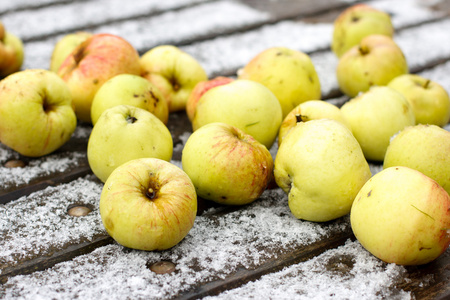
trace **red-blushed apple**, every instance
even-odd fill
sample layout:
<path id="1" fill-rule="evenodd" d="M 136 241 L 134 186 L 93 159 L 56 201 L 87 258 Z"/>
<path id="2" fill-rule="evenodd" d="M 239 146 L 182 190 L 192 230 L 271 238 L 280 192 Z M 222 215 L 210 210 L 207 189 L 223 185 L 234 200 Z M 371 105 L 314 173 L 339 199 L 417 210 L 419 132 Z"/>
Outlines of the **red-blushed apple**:
<path id="1" fill-rule="evenodd" d="M 197 197 L 194 186 L 186 173 L 178 167 L 166 161 L 155 158 L 142 158 L 129 161 L 114 170 L 105 183 L 101 195 L 99 204 L 101 219 L 108 234 L 121 245 L 130 248 L 149 251 L 156 250 L 166 250 L 180 243 L 186 236 L 194 225 L 197 209 Z"/>
<path id="2" fill-rule="evenodd" d="M 321 98 L 321 85 L 316 71 L 312 61 L 308 55 L 300 51 L 284 47 L 273 47 L 265 50 L 258 54 L 247 63 L 242 69 L 238 70 L 238 78 L 252 80 L 262 84 L 272 91 L 279 101 L 282 108 L 283 118 L 293 109 L 299 104 L 308 100 L 315 100 Z"/>
<path id="3" fill-rule="evenodd" d="M 196 189 L 198 196 L 218 203 L 230 205 L 242 205 L 250 203 L 257 199 L 263 192 L 272 178 L 273 166 L 273 159 L 268 149 L 250 135 L 235 127 L 224 123 L 210 123 L 196 130 L 188 139 L 182 151 L 182 167 L 191 179 Z"/>
<path id="4" fill-rule="evenodd" d="M 311 120 L 320 119 L 333 119 L 339 121 L 350 129 L 350 126 L 345 119 L 342 113 L 338 107 L 330 103 L 320 100 L 310 100 L 300 104 L 289 113 L 284 119 L 280 127 L 278 135 L 278 145 L 280 145 L 284 137 L 299 122 L 306 122 Z"/>
<path id="5" fill-rule="evenodd" d="M 23 63 L 24 57 L 24 48 L 22 40 L 18 37 L 5 29 L 3 24 L 0 21 L 0 78 L 7 76 L 15 72 L 19 71 Z"/>
<path id="6" fill-rule="evenodd" d="M 386 152 L 383 163 L 383 168 L 387 168 L 395 166 L 405 166 L 419 171 L 437 182 L 450 194 L 450 132 L 435 125 L 428 125 L 418 124 L 418 125 L 406 127 L 392 138 Z"/>
<path id="7" fill-rule="evenodd" d="M 161 45 L 149 50 L 141 56 L 140 62 L 142 69 L 141 75 L 155 85 L 162 93 L 167 100 L 169 107 L 169 112 L 185 110 L 187 101 L 191 92 L 197 83 L 208 80 L 206 72 L 198 61 L 194 57 L 175 46 L 169 45 Z"/>
<path id="8" fill-rule="evenodd" d="M 217 122 L 227 123 L 240 129 L 246 133 L 251 135 L 270 150 L 277 136 L 279 127 L 282 121 L 282 110 L 279 102 L 273 93 L 265 86 L 255 81 L 242 79 L 238 79 L 226 84 L 220 85 L 210 89 L 201 96 L 197 104 L 192 122 L 192 126 L 194 131 L 207 124 Z"/>
<path id="9" fill-rule="evenodd" d="M 114 106 L 123 104 L 135 106 L 147 110 L 152 113 L 165 124 L 167 124 L 169 115 L 168 104 L 161 92 L 150 82 L 141 76 L 129 74 L 120 74 L 115 76 L 104 83 L 97 92 L 94 97 L 91 108 L 91 120 L 93 125 L 95 125 L 101 114 L 106 110 Z"/>
<path id="10" fill-rule="evenodd" d="M 377 34 L 385 35 L 391 37 L 394 35 L 394 28 L 390 17 L 387 13 L 363 3 L 359 3 L 352 6 L 343 11 L 335 20 L 333 25 L 332 50 L 339 58 L 347 51 L 354 46 L 360 43 L 361 40 L 368 35 Z"/>
<path id="11" fill-rule="evenodd" d="M 355 97 L 358 93 L 367 91 L 372 86 L 382 86 L 386 85 L 394 78 L 409 72 L 408 64 L 402 50 L 395 42 L 392 38 L 384 35 L 369 35 L 361 40 L 361 42 L 353 47 L 344 54 L 339 60 L 336 71 L 337 80 L 341 91 L 350 97 Z"/>
<path id="12" fill-rule="evenodd" d="M 36 157 L 48 154 L 58 149 L 69 140 L 77 125 L 76 117 L 72 107 L 72 100 L 70 92 L 64 81 L 53 72 L 39 69 L 30 69 L 13 73 L 0 81 L 0 142 L 25 156 Z"/>
<path id="13" fill-rule="evenodd" d="M 117 75 L 127 73 L 129 74 L 140 75 L 140 70 L 139 55 L 135 48 L 128 42 L 124 39 L 118 36 L 110 34 L 95 34 L 76 47 L 63 62 L 58 70 L 58 74 L 67 84 L 72 94 L 75 111 L 78 119 L 85 122 L 91 123 L 91 106 L 95 94 L 105 81 Z"/>
<path id="14" fill-rule="evenodd" d="M 393 263 L 401 265 L 419 265 L 428 263 L 434 260 L 446 251 L 450 243 L 450 196 L 438 183 L 420 172 L 406 167 L 399 166 L 385 169 L 373 176 L 361 189 L 356 197 L 351 209 L 350 217 L 352 229 L 356 237 L 363 247 L 378 258 L 388 263 Z"/>
<path id="15" fill-rule="evenodd" d="M 206 92 L 212 88 L 232 82 L 235 79 L 228 77 L 219 76 L 210 80 L 200 82 L 196 84 L 189 97 L 186 104 L 186 112 L 189 119 L 191 123 L 194 117 L 197 104 L 202 95 Z"/>
<path id="16" fill-rule="evenodd" d="M 413 109 L 416 119 L 416 124 L 425 124 L 436 125 L 442 127 L 449 123 L 450 119 L 450 100 L 448 92 L 438 83 L 429 79 L 423 77 L 419 75 L 411 74 L 404 74 L 393 79 L 389 82 L 388 86 L 400 92 L 410 103 Z"/>
<path id="17" fill-rule="evenodd" d="M 133 159 L 149 157 L 162 159 L 168 161 L 172 158 L 173 150 L 173 143 L 171 134 L 165 124 L 154 115 L 148 111 L 134 106 L 126 105 L 118 105 L 104 111 L 94 126 L 88 140 L 87 153 L 89 164 L 94 174 L 104 183 L 108 177 L 115 168 L 128 161 Z"/>
<path id="18" fill-rule="evenodd" d="M 56 73 L 58 72 L 59 68 L 62 63 L 71 52 L 80 44 L 93 35 L 92 33 L 83 31 L 72 33 L 65 35 L 59 40 L 56 43 L 53 49 L 52 54 L 50 61 L 50 70 Z"/>

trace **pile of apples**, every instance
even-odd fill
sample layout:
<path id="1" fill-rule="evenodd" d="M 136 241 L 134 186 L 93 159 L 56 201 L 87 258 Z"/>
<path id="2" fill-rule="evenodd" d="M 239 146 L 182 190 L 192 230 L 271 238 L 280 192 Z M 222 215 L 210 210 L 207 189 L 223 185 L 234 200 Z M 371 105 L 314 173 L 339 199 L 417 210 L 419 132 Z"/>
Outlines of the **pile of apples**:
<path id="1" fill-rule="evenodd" d="M 25 156 L 37 157 L 53 152 L 70 139 L 78 120 L 93 125 L 87 148 L 88 161 L 93 172 L 104 184 L 99 204 L 102 221 L 108 233 L 119 243 L 127 247 L 144 250 L 163 250 L 175 246 L 186 236 L 194 224 L 197 210 L 197 197 L 228 205 L 244 205 L 255 201 L 274 181 L 288 196 L 288 206 L 295 218 L 316 222 L 326 222 L 349 214 L 354 234 L 365 248 L 383 261 L 406 265 L 424 264 L 434 260 L 446 250 L 450 243 L 450 133 L 442 128 L 450 121 L 450 100 L 447 92 L 436 82 L 408 73 L 408 66 L 402 51 L 393 39 L 394 31 L 389 15 L 364 4 L 358 4 L 347 9 L 335 20 L 332 49 L 339 58 L 336 74 L 340 88 L 351 99 L 340 108 L 322 100 L 320 82 L 313 63 L 307 54 L 284 47 L 273 47 L 258 54 L 237 72 L 236 77 L 220 77 L 209 79 L 201 65 L 190 55 L 171 45 L 159 45 L 141 56 L 125 39 L 114 35 L 79 32 L 67 35 L 55 45 L 49 70 L 27 70 L 14 73 L 0 81 L 0 141 Z M 170 163 L 173 152 L 172 137 L 167 126 L 169 113 L 186 110 L 193 131 L 182 149 L 182 169 Z M 372 176 L 368 161 L 383 164 L 384 170 Z M 268 151 L 278 145 L 275 157 Z"/>

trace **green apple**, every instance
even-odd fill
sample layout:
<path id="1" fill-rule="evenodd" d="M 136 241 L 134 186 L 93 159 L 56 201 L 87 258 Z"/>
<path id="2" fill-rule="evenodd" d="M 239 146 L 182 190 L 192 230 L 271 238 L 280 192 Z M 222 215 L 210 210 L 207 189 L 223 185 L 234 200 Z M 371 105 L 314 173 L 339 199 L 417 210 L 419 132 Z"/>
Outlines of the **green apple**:
<path id="1" fill-rule="evenodd" d="M 210 89 L 214 87 L 232 82 L 235 79 L 228 77 L 219 76 L 217 77 L 206 81 L 202 81 L 196 84 L 189 97 L 186 104 L 186 113 L 190 121 L 192 121 L 194 117 L 197 104 L 199 100 L 204 93 Z"/>
<path id="2" fill-rule="evenodd" d="M 0 78 L 2 78 L 20 70 L 23 63 L 24 57 L 24 47 L 23 43 L 20 38 L 10 32 L 6 31 L 2 23 L 0 21 Z"/>
<path id="3" fill-rule="evenodd" d="M 353 134 L 360 144 L 366 159 L 374 161 L 383 161 L 391 137 L 395 134 L 407 127 L 415 124 L 415 118 L 414 113 L 410 104 L 403 95 L 391 88 L 384 86 L 374 86 L 368 91 L 357 96 L 344 104 L 341 108 L 341 110 L 345 118 L 350 125 Z"/>
<path id="4" fill-rule="evenodd" d="M 124 39 L 118 36 L 110 34 L 95 34 L 76 47 L 66 58 L 61 65 L 58 71 L 58 75 L 67 83 L 72 94 L 75 111 L 78 119 L 91 124 L 91 107 L 94 96 L 103 83 L 117 75 L 127 73 L 129 74 L 140 75 L 139 55 L 135 48 Z"/>
<path id="5" fill-rule="evenodd" d="M 133 159 L 149 157 L 170 161 L 173 153 L 173 142 L 171 134 L 165 124 L 159 120 L 156 116 L 144 109 L 128 105 L 118 105 L 104 111 L 93 128 L 88 140 L 87 155 L 89 164 L 94 174 L 104 183 L 115 168 L 124 163 Z"/>
<path id="6" fill-rule="evenodd" d="M 442 127 L 446 125 L 450 120 L 450 100 L 449 95 L 445 89 L 438 83 L 430 80 L 419 75 L 411 74 L 404 74 L 393 79 L 389 82 L 388 86 L 398 91 L 411 103 L 416 119 L 416 124 L 427 124 L 436 125 Z"/>
<path id="7" fill-rule="evenodd" d="M 187 53 L 175 46 L 169 45 L 162 45 L 151 49 L 142 55 L 140 61 L 142 70 L 141 75 L 155 85 L 162 93 L 167 100 L 169 107 L 169 112 L 184 110 L 188 99 L 191 92 L 197 83 L 208 79 L 206 72 L 197 60 Z"/>
<path id="8" fill-rule="evenodd" d="M 91 120 L 93 125 L 95 125 L 101 114 L 106 110 L 114 106 L 123 104 L 135 106 L 147 110 L 152 113 L 165 124 L 167 124 L 169 114 L 167 101 L 159 90 L 154 85 L 144 78 L 138 75 L 126 74 L 120 74 L 110 79 L 103 84 L 96 93 L 92 102 L 91 109 Z"/>
<path id="9" fill-rule="evenodd" d="M 386 152 L 383 165 L 383 169 L 395 166 L 405 166 L 417 170 L 436 181 L 450 194 L 450 132 L 447 131 L 435 125 L 420 125 L 410 126 L 405 128 L 391 140 Z"/>
<path id="10" fill-rule="evenodd" d="M 280 145 L 284 137 L 299 122 L 306 122 L 311 120 L 320 119 L 333 119 L 339 121 L 350 129 L 350 126 L 345 119 L 340 109 L 336 106 L 330 103 L 320 100 L 310 100 L 300 104 L 291 111 L 284 119 L 279 129 L 278 138 L 278 145 Z"/>
<path id="11" fill-rule="evenodd" d="M 59 40 L 58 40 L 53 49 L 50 62 L 50 70 L 56 73 L 58 72 L 59 68 L 62 63 L 71 52 L 80 44 L 93 35 L 92 33 L 83 31 L 78 31 L 80 32 L 71 33 L 64 36 Z"/>
<path id="12" fill-rule="evenodd" d="M 316 222 L 325 222 L 341 217 L 349 213 L 354 199 L 359 190 L 371 176 L 371 172 L 360 146 L 348 128 L 339 121 L 328 119 L 318 119 L 298 123 L 283 140 L 276 155 L 274 173 L 276 183 L 288 196 L 288 202 L 290 210 L 296 218 Z"/>
<path id="13" fill-rule="evenodd" d="M 228 205 L 242 205 L 250 203 L 257 199 L 267 187 L 272 177 L 273 167 L 273 159 L 268 149 L 250 135 L 235 127 L 224 123 L 210 123 L 196 130 L 188 139 L 182 151 L 182 167 L 191 179 L 199 197 Z"/>
<path id="14" fill-rule="evenodd" d="M 240 129 L 250 135 L 270 149 L 276 139 L 279 127 L 282 121 L 282 109 L 276 97 L 270 90 L 260 83 L 250 80 L 238 79 L 226 84 L 209 89 L 198 101 L 192 122 L 192 126 L 194 131 L 207 124 L 215 122 L 220 122 L 227 123 Z"/>
<path id="15" fill-rule="evenodd" d="M 356 237 L 363 247 L 375 256 L 388 263 L 393 263 L 401 265 L 419 265 L 429 263 L 445 252 L 450 243 L 450 196 L 438 183 L 420 172 L 406 167 L 399 166 L 385 169 L 375 175 L 362 187 L 357 196 L 352 207 L 350 216 L 352 229 Z"/>
<path id="16" fill-rule="evenodd" d="M 69 140 L 77 125 L 76 117 L 72 107 L 72 100 L 70 92 L 65 82 L 54 73 L 46 70 L 33 69 L 13 73 L 0 81 L 0 142 L 25 156 L 36 157 L 48 154 L 56 150 Z"/>
<path id="17" fill-rule="evenodd" d="M 115 170 L 105 183 L 100 198 L 99 206 L 102 222 L 108 233 L 114 240 L 125 247 L 147 251 L 168 249 L 176 245 L 183 240 L 193 226 L 196 217 L 197 207 L 197 198 L 194 186 L 188 176 L 178 167 L 166 161 L 155 158 L 142 158 L 130 161 L 122 165 Z"/>
<path id="18" fill-rule="evenodd" d="M 283 112 L 283 118 L 293 109 L 299 104 L 308 100 L 315 100 L 321 98 L 321 85 L 315 68 L 309 56 L 303 52 L 283 47 L 274 47 L 265 50 L 257 55 L 246 65 L 238 71 L 238 78 L 252 80 L 261 83 L 272 91 L 279 101 Z"/>
<path id="19" fill-rule="evenodd" d="M 394 35 L 394 28 L 390 16 L 386 13 L 363 3 L 352 6 L 343 11 L 336 19 L 334 22 L 331 48 L 336 55 L 340 57 L 351 48 L 359 43 L 365 37 L 374 34 L 379 34 L 391 37 Z"/>
<path id="20" fill-rule="evenodd" d="M 408 65 L 405 57 L 400 47 L 390 37 L 382 35 L 371 35 L 362 39 L 360 43 L 349 50 L 340 58 L 337 66 L 336 73 L 339 86 L 342 92 L 351 97 L 355 97 L 358 93 L 367 91 L 372 86 L 385 86 L 395 77 L 408 73 Z"/>

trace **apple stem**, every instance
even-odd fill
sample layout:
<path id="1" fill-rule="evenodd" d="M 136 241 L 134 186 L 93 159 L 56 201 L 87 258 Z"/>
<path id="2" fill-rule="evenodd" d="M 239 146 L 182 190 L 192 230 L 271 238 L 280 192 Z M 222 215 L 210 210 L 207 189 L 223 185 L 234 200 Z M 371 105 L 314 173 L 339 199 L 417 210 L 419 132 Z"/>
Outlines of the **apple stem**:
<path id="1" fill-rule="evenodd" d="M 358 48 L 358 49 L 361 54 L 361 55 L 365 55 L 369 53 L 369 50 L 367 49 L 368 48 L 360 45 Z"/>
<path id="2" fill-rule="evenodd" d="M 427 89 L 431 81 L 432 80 L 427 79 L 429 80 L 426 80 L 425 85 L 424 83 L 424 88 Z"/>
<path id="3" fill-rule="evenodd" d="M 154 199 L 156 195 L 156 191 L 152 188 L 150 186 L 146 192 L 146 196 L 150 199 Z"/>

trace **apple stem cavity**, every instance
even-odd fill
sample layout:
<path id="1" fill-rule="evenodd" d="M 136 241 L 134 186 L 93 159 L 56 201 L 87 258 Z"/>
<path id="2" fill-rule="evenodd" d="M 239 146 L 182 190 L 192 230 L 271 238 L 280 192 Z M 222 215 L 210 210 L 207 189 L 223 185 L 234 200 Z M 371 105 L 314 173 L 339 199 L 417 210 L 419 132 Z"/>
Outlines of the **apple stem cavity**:
<path id="1" fill-rule="evenodd" d="M 138 119 L 136 117 L 132 116 L 127 116 L 126 120 L 129 124 L 133 124 L 133 123 L 137 122 Z"/>
<path id="2" fill-rule="evenodd" d="M 295 115 L 296 119 L 297 124 L 298 123 L 303 122 L 302 115 L 301 114 L 297 114 Z"/>

